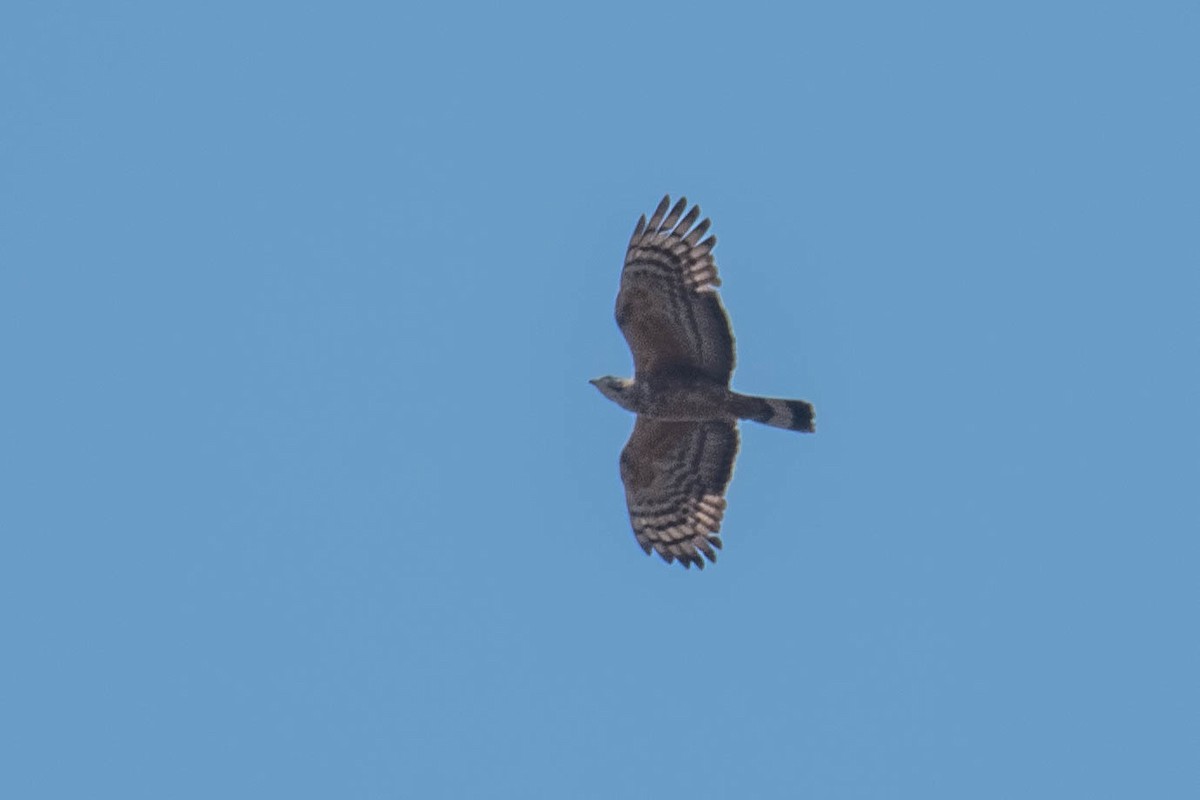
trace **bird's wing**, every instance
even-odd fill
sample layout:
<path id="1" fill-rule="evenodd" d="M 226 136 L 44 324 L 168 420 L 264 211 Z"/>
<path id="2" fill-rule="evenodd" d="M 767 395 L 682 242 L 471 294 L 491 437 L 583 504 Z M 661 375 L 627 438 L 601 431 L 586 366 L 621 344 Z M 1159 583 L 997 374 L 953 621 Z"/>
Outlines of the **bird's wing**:
<path id="1" fill-rule="evenodd" d="M 700 374 L 727 385 L 734 366 L 734 342 L 728 318 L 715 288 L 720 282 L 712 252 L 717 237 L 703 238 L 711 223 L 707 218 L 693 227 L 701 211 L 696 205 L 685 215 L 686 197 L 671 208 L 669 196 L 665 196 L 648 222 L 642 215 L 628 245 L 616 306 L 616 320 L 632 351 L 637 380 L 660 374 Z"/>
<path id="2" fill-rule="evenodd" d="M 721 542 L 718 533 L 726 504 L 724 494 L 731 477 L 738 446 L 736 423 L 721 421 L 667 421 L 638 416 L 633 432 L 621 455 L 620 465 L 632 527 L 638 542 L 648 555 L 653 549 L 668 563 L 677 560 L 686 567 L 694 564 L 703 569 L 706 560 L 714 561 Z"/>

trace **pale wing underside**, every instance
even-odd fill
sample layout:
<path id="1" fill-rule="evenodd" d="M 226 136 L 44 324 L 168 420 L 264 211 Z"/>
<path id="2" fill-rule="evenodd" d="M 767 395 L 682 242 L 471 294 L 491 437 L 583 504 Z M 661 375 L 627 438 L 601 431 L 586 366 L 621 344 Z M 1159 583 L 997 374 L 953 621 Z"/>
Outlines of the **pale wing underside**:
<path id="1" fill-rule="evenodd" d="M 654 549 L 668 564 L 678 559 L 686 568 L 693 564 L 703 569 L 706 559 L 714 562 L 721 543 L 718 533 L 726 504 L 724 494 L 730 479 L 738 445 L 736 423 L 721 421 L 689 422 L 666 421 L 638 416 L 633 432 L 621 456 L 620 463 L 631 523 L 638 542 L 648 555 Z"/>
<path id="2" fill-rule="evenodd" d="M 670 208 L 670 198 L 665 196 L 648 222 L 642 215 L 628 245 L 616 307 L 616 320 L 633 353 L 636 379 L 664 373 L 697 372 L 727 385 L 734 366 L 734 343 L 728 317 L 714 288 L 720 284 L 712 252 L 717 237 L 703 238 L 711 223 L 707 218 L 693 227 L 701 211 L 696 205 L 685 215 L 686 197 Z"/>

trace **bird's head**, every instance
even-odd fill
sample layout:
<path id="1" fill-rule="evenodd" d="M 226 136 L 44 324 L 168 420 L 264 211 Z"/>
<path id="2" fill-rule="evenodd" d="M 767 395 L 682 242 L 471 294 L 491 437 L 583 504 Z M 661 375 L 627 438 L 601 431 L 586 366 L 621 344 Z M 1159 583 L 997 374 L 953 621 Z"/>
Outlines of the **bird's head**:
<path id="1" fill-rule="evenodd" d="M 606 397 L 629 411 L 635 411 L 634 405 L 635 401 L 633 389 L 635 383 L 632 379 L 610 376 L 605 376 L 588 381 L 594 386 Z"/>

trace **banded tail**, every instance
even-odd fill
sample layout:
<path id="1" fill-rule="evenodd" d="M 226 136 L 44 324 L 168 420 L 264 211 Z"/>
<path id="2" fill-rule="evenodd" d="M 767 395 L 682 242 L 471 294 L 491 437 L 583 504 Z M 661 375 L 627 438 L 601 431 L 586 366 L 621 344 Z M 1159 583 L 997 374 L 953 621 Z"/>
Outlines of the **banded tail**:
<path id="1" fill-rule="evenodd" d="M 739 418 L 747 419 L 778 428 L 803 432 L 815 432 L 815 410 L 812 404 L 802 400 L 767 398 L 732 393 L 733 399 L 732 409 Z"/>

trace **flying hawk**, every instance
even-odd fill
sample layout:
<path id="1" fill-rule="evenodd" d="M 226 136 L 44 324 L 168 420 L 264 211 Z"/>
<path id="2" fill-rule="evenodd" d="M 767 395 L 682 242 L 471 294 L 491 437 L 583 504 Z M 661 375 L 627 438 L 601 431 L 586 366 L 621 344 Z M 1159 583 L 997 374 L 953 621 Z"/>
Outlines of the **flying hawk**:
<path id="1" fill-rule="evenodd" d="M 627 249 L 615 311 L 616 320 L 633 354 L 634 379 L 607 376 L 590 381 L 604 396 L 637 415 L 633 432 L 621 455 L 620 466 L 632 528 L 646 554 L 656 551 L 665 561 L 703 568 L 722 544 L 718 533 L 726 504 L 724 496 L 738 448 L 737 420 L 747 419 L 788 430 L 814 432 L 814 407 L 806 401 L 764 398 L 736 393 L 729 386 L 735 360 L 734 342 L 728 318 L 715 288 L 720 282 L 712 253 L 717 237 L 703 238 L 711 225 L 708 218 L 695 225 L 701 210 L 682 198 L 672 207 L 667 195 L 647 222 L 645 215 L 639 219 Z"/>

